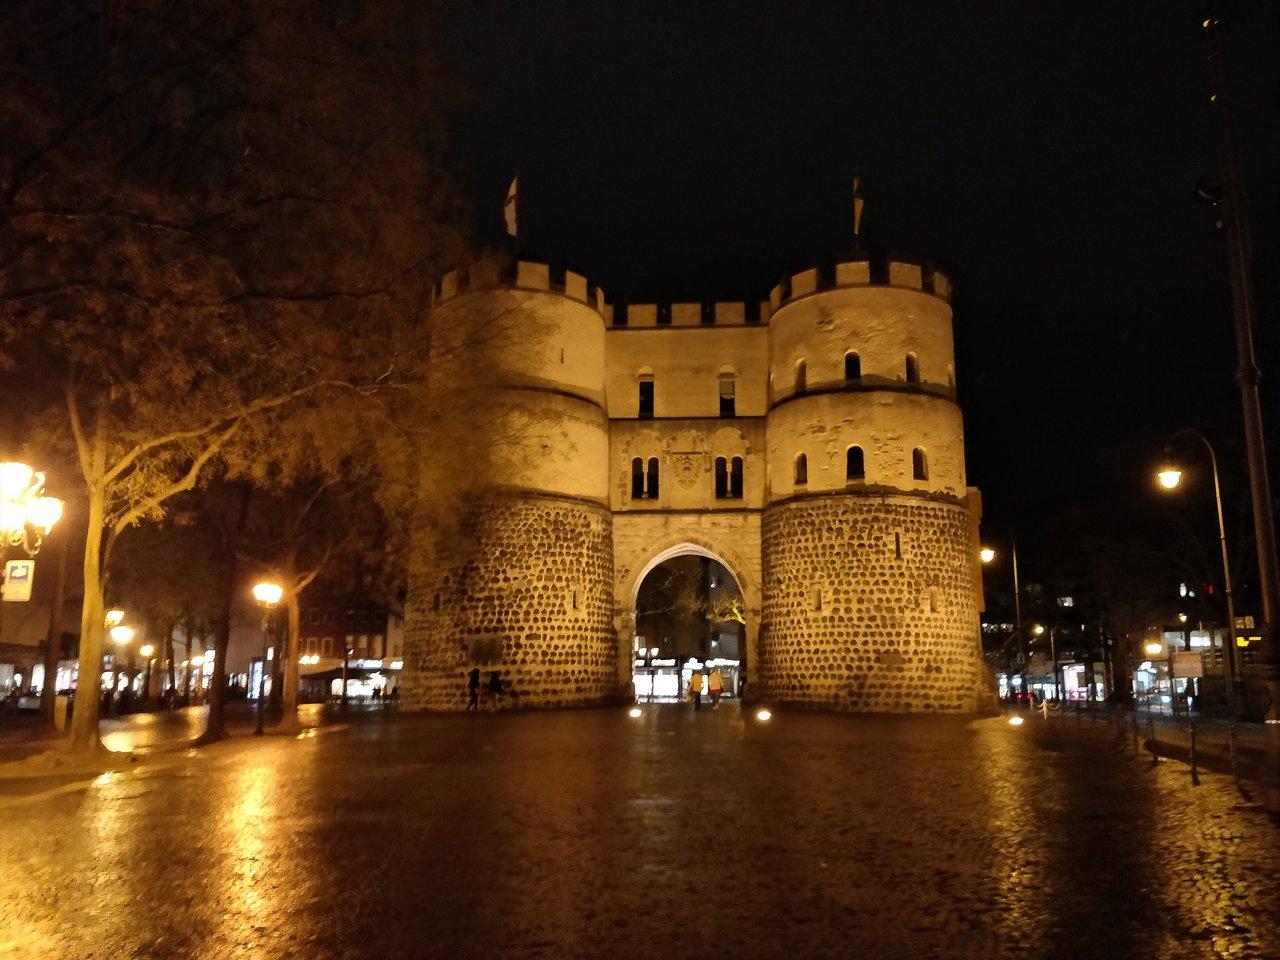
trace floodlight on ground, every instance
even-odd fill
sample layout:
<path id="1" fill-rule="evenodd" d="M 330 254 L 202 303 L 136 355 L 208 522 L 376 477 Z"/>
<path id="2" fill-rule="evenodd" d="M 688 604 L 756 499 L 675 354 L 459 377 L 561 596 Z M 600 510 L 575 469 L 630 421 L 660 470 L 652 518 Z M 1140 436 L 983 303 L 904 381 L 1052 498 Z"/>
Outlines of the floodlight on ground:
<path id="1" fill-rule="evenodd" d="M 1012 726 L 1021 726 L 1024 722 L 1024 718 L 1020 716 L 1012 716 L 1008 718 L 1008 723 Z"/>
<path id="2" fill-rule="evenodd" d="M 642 710 L 638 706 L 630 708 L 628 712 L 629 717 L 633 718 L 640 718 L 642 715 Z"/>
<path id="3" fill-rule="evenodd" d="M 762 722 L 768 722 L 772 717 L 772 712 L 769 708 L 763 707 L 756 711 L 756 719 Z"/>

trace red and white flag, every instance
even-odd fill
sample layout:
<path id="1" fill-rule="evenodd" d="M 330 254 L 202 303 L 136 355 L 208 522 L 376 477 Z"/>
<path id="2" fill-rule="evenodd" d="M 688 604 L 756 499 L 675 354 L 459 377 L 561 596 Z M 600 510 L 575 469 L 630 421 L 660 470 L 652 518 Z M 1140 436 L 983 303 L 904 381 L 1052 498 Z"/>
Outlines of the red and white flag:
<path id="1" fill-rule="evenodd" d="M 518 208 L 519 190 L 518 183 L 519 179 L 518 174 L 512 181 L 507 192 L 503 208 L 507 234 L 515 238 L 518 234 Z"/>

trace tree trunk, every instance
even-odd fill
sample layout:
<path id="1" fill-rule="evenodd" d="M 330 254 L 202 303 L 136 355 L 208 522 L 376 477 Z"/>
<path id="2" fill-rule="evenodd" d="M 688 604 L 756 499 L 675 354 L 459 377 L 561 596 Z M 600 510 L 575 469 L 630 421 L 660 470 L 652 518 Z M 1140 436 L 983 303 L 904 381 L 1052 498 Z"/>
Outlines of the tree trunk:
<path id="1" fill-rule="evenodd" d="M 44 677 L 39 706 L 40 725 L 46 733 L 56 731 L 56 693 L 57 667 L 61 656 L 62 618 L 66 587 L 67 543 L 71 532 L 65 529 L 57 539 L 57 558 L 54 589 L 45 646 Z"/>
<path id="2" fill-rule="evenodd" d="M 105 516 L 105 495 L 101 485 L 93 482 L 88 489 L 87 526 L 83 564 L 84 593 L 80 631 L 77 686 L 71 728 L 70 749 L 81 752 L 92 752 L 101 748 L 98 729 L 105 606 L 101 566 L 101 553 Z"/>
<path id="3" fill-rule="evenodd" d="M 250 487 L 242 485 L 242 493 L 234 527 L 226 533 L 223 544 L 222 595 L 221 609 L 215 628 L 214 667 L 210 681 L 209 704 L 205 731 L 192 742 L 199 745 L 216 742 L 229 736 L 225 723 L 226 668 L 237 582 L 237 545 L 247 521 L 252 491 Z"/>

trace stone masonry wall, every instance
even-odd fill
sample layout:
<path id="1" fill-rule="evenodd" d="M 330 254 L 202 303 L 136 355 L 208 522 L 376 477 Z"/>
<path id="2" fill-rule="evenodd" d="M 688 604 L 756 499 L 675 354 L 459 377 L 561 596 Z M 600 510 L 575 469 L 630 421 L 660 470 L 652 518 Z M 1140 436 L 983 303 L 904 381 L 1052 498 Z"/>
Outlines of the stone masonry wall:
<path id="1" fill-rule="evenodd" d="M 764 588 L 757 697 L 855 712 L 969 712 L 978 709 L 982 681 L 978 610 L 968 513 L 965 505 L 907 496 L 835 496 L 793 499 L 767 509 L 762 527 Z"/>
<path id="2" fill-rule="evenodd" d="M 404 710 L 463 710 L 466 706 L 466 678 L 475 666 L 486 680 L 490 671 L 499 670 L 508 692 L 505 706 L 522 708 L 571 706 L 603 702 L 617 694 L 617 638 L 613 621 L 613 565 L 611 515 L 606 508 L 578 501 L 527 496 L 508 496 L 485 499 L 439 549 L 434 561 L 414 564 L 406 608 L 404 674 L 400 693 Z"/>

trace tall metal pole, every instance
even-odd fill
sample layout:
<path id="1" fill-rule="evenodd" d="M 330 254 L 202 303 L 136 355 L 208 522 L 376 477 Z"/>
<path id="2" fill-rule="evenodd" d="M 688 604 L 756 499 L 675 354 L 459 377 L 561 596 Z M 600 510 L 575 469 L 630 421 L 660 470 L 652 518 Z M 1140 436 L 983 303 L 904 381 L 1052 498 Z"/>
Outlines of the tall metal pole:
<path id="1" fill-rule="evenodd" d="M 1237 379 L 1241 396 L 1253 512 L 1263 619 L 1260 658 L 1270 699 L 1266 717 L 1267 724 L 1280 725 L 1280 659 L 1277 655 L 1276 619 L 1280 609 L 1280 566 L 1277 562 L 1275 534 L 1267 466 L 1253 334 L 1254 303 L 1251 274 L 1252 254 L 1246 202 L 1233 120 L 1223 66 L 1224 55 L 1220 21 L 1213 17 L 1202 22 L 1211 35 L 1212 100 L 1217 106 L 1225 171 L 1222 216 L 1226 236 L 1238 362 Z"/>
<path id="2" fill-rule="evenodd" d="M 260 665 L 257 700 L 258 700 L 254 735 L 263 735 L 264 731 L 265 696 L 265 685 L 267 666 L 268 662 L 267 657 L 271 611 L 270 607 L 264 604 L 264 610 L 262 628 L 262 655 Z"/>
<path id="3" fill-rule="evenodd" d="M 1029 691 L 1029 679 L 1028 675 L 1029 665 L 1027 639 L 1022 629 L 1022 623 L 1020 601 L 1020 587 L 1016 546 L 1016 541 L 1010 536 L 1015 615 L 1015 634 L 1019 639 L 1019 652 L 1021 663 L 1021 697 L 1026 698 Z"/>

